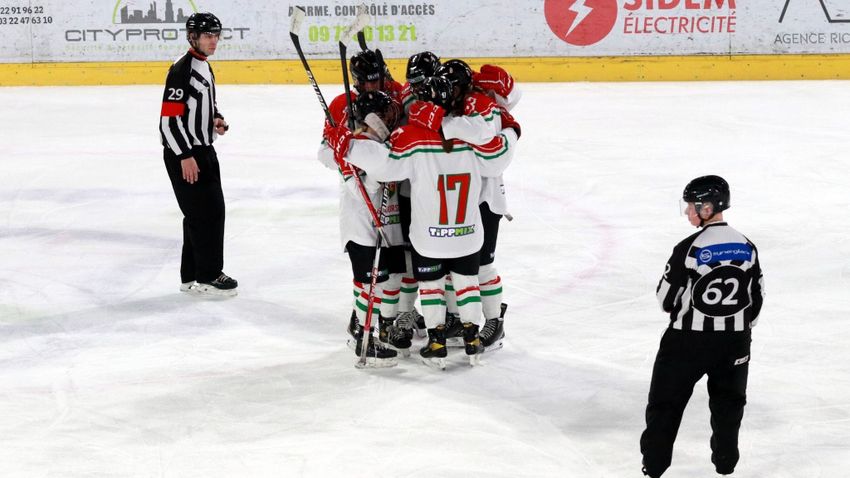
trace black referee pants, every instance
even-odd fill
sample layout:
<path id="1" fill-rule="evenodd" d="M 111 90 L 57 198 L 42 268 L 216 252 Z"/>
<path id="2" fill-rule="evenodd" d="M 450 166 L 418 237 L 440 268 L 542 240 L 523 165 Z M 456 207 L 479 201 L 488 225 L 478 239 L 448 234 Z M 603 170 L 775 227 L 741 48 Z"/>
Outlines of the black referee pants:
<path id="1" fill-rule="evenodd" d="M 739 459 L 738 434 L 745 404 L 751 337 L 750 331 L 740 332 L 704 332 L 667 329 L 662 338 L 654 366 L 646 411 L 646 429 L 641 436 L 640 443 L 644 466 L 648 475 L 654 478 L 660 477 L 671 464 L 673 447 L 685 408 L 695 385 L 703 375 L 708 375 L 708 391 L 712 433 L 710 444 L 712 452 L 711 459 L 718 473 L 730 475 Z"/>
<path id="2" fill-rule="evenodd" d="M 221 183 L 219 163 L 213 146 L 195 146 L 192 151 L 199 168 L 198 181 L 191 185 L 183 179 L 181 162 L 169 149 L 165 148 L 164 161 L 178 204 L 184 216 L 183 223 L 183 243 L 180 273 L 182 282 L 196 281 L 201 282 L 212 282 L 223 272 L 223 249 L 225 214 L 225 207 Z"/>

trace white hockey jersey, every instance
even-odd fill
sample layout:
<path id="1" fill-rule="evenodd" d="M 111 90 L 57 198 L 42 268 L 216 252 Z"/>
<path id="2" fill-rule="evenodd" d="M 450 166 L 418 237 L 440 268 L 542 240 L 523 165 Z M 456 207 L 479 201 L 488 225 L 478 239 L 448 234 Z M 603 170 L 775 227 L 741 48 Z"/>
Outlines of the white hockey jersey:
<path id="1" fill-rule="evenodd" d="M 446 138 L 455 138 L 473 145 L 482 145 L 487 143 L 502 131 L 500 110 L 497 102 L 488 96 L 478 92 L 474 92 L 466 97 L 464 116 L 454 117 L 446 117 L 443 121 L 443 130 Z M 503 177 L 500 175 L 496 177 L 483 177 L 479 204 L 488 203 L 491 211 L 504 216 L 507 212 L 507 204 Z"/>
<path id="2" fill-rule="evenodd" d="M 396 130 L 390 138 L 391 148 L 382 143 L 366 140 L 353 140 L 347 158 L 350 163 L 364 169 L 376 181 L 400 181 L 409 178 L 411 186 L 411 215 L 410 240 L 415 250 L 423 256 L 433 258 L 451 258 L 462 257 L 477 252 L 483 244 L 483 232 L 478 205 L 483 177 L 498 177 L 511 161 L 517 137 L 513 129 L 506 129 L 485 145 L 473 146 L 457 140 L 452 141 L 452 152 L 445 152 L 440 134 L 415 123 L 411 123 Z"/>
<path id="3" fill-rule="evenodd" d="M 352 170 L 342 171 L 334 161 L 332 150 L 323 142 L 318 152 L 318 159 L 323 165 L 340 173 L 340 208 L 339 217 L 341 245 L 344 250 L 346 244 L 350 241 L 363 246 L 375 247 L 377 239 L 377 230 L 373 225 L 373 221 L 354 179 Z M 389 189 L 389 200 L 384 211 L 383 227 L 391 246 L 395 246 L 403 243 L 399 212 L 398 191 L 395 182 L 387 185 Z M 381 215 L 382 192 L 381 185 L 370 176 L 361 171 L 360 178 L 377 212 Z M 370 140 L 365 141 L 378 142 Z"/>

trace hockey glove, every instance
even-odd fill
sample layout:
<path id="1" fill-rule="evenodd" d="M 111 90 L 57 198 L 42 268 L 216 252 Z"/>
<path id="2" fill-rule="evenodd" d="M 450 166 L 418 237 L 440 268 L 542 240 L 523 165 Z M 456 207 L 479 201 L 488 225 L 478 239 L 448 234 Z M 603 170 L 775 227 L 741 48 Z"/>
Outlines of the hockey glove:
<path id="1" fill-rule="evenodd" d="M 481 71 L 473 75 L 473 85 L 487 91 L 492 91 L 506 99 L 514 88 L 514 80 L 507 71 L 500 67 L 486 64 L 481 67 Z"/>
<path id="2" fill-rule="evenodd" d="M 353 133 L 344 126 L 337 126 L 339 127 L 326 129 L 326 135 L 328 146 L 334 151 L 334 159 L 337 164 L 341 164 L 345 162 L 344 159 L 348 152 L 353 135 Z"/>
<path id="3" fill-rule="evenodd" d="M 435 104 L 416 100 L 411 106 L 408 113 L 408 122 L 417 124 L 435 132 L 440 129 L 445 112 L 443 108 Z"/>
<path id="4" fill-rule="evenodd" d="M 516 133 L 518 139 L 521 135 L 521 126 L 512 115 L 508 112 L 506 108 L 500 107 L 501 115 L 501 120 L 502 128 L 510 128 L 514 129 Z"/>

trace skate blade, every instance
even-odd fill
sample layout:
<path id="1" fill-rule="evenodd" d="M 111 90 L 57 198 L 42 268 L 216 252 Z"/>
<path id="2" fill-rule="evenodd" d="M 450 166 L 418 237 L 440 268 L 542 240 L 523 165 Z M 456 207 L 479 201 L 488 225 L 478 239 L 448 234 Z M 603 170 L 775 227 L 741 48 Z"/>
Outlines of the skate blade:
<path id="1" fill-rule="evenodd" d="M 464 341 L 462 337 L 452 337 L 446 339 L 446 346 L 449 347 L 454 348 L 461 347 L 465 347 L 465 345 Z"/>
<path id="2" fill-rule="evenodd" d="M 394 358 L 378 359 L 373 357 L 367 357 L 364 363 L 360 358 L 355 364 L 355 367 L 359 369 L 391 368 L 397 366 L 398 364 L 397 360 Z"/>
<path id="3" fill-rule="evenodd" d="M 187 294 L 195 297 L 213 299 L 223 299 L 235 297 L 238 293 L 236 289 L 223 290 L 212 287 L 205 287 L 195 284 L 186 291 Z"/>
<path id="4" fill-rule="evenodd" d="M 384 342 L 379 340 L 379 343 L 386 348 L 393 350 L 400 354 L 404 357 L 410 357 L 410 352 L 409 347 L 405 348 L 397 347 L 388 342 Z M 356 342 L 355 345 L 356 347 Z"/>
<path id="5" fill-rule="evenodd" d="M 472 367 L 483 365 L 480 359 L 481 357 L 481 353 L 476 353 L 478 354 L 470 355 L 468 356 L 469 360 L 469 365 Z"/>
<path id="6" fill-rule="evenodd" d="M 445 371 L 446 369 L 446 358 L 432 358 L 420 357 L 424 364 L 434 369 Z"/>

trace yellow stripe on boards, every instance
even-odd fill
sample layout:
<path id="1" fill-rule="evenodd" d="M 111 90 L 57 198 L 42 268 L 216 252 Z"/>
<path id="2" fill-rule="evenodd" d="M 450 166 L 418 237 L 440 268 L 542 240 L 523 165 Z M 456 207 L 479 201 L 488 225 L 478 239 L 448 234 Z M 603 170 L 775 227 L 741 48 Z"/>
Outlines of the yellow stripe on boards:
<path id="1" fill-rule="evenodd" d="M 605 57 L 471 58 L 466 60 L 476 69 L 486 62 L 503 66 L 520 82 L 609 81 L 660 81 L 850 79 L 850 55 L 741 55 L 737 56 L 663 56 Z M 36 63 L 0 64 L 0 86 L 116 85 L 147 84 L 163 84 L 171 62 L 139 62 L 103 63 Z M 299 60 L 235 61 L 219 61 L 211 60 L 218 84 L 307 84 L 307 78 Z M 310 64 L 319 85 L 342 83 L 339 60 L 310 60 Z M 401 81 L 407 59 L 389 59 L 388 65 Z"/>

